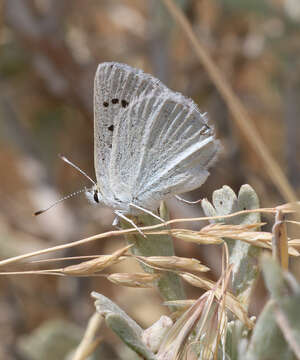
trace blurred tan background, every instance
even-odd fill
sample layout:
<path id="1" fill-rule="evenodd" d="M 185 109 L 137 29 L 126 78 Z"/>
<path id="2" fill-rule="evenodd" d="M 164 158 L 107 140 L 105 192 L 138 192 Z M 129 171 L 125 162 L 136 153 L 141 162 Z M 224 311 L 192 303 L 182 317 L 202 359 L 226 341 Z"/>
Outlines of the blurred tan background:
<path id="1" fill-rule="evenodd" d="M 111 210 L 90 205 L 83 194 L 65 202 L 36 218 L 32 216 L 33 212 L 45 207 L 64 195 L 90 185 L 85 178 L 60 160 L 57 155 L 61 152 L 94 178 L 93 159 L 93 79 L 97 64 L 106 61 L 123 62 L 151 73 L 171 88 L 193 98 L 215 125 L 224 149 L 206 184 L 185 198 L 211 197 L 212 191 L 226 184 L 237 191 L 242 184 L 249 183 L 258 193 L 263 207 L 279 205 L 285 201 L 270 180 L 270 175 L 231 119 L 228 109 L 182 33 L 159 0 L 72 0 L 3 0 L 1 4 L 0 47 L 0 258 L 4 258 L 47 247 L 72 241 L 111 229 L 113 217 Z M 247 109 L 266 144 L 281 166 L 295 190 L 300 191 L 299 157 L 300 119 L 300 5 L 299 0 L 182 0 L 177 1 L 187 16 L 198 38 L 206 48 Z M 148 326 L 166 311 L 160 304 L 160 300 L 155 291 L 119 288 L 100 278 L 58 278 L 43 276 L 13 276 L 0 278 L 0 359 L 32 359 L 20 345 L 27 335 L 49 320 L 64 319 L 83 329 L 94 308 L 89 293 L 96 290 L 113 299 L 133 316 L 143 326 Z M 123 244 L 123 240 L 114 238 L 58 253 L 50 256 L 69 256 L 109 253 Z M 214 269 L 218 267 L 209 250 L 177 242 L 176 247 L 178 255 L 200 258 Z M 171 200 L 169 206 L 172 218 L 201 215 L 200 206 L 190 207 Z M 139 268 L 133 262 L 129 268 L 122 264 L 115 267 L 114 271 L 133 271 Z M 19 270 L 28 267 L 19 264 Z M 117 340 L 111 335 L 111 344 Z"/>

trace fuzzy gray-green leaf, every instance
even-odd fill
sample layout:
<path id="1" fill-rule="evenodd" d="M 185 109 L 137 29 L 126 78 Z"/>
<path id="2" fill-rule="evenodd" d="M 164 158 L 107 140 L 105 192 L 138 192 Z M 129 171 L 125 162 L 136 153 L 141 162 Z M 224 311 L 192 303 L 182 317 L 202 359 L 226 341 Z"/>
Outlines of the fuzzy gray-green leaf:
<path id="1" fill-rule="evenodd" d="M 230 257 L 229 262 L 233 264 L 232 277 L 232 287 L 234 292 L 246 307 L 248 307 L 250 293 L 253 282 L 256 278 L 258 273 L 257 260 L 259 253 L 259 249 L 241 241 L 237 241 L 227 238 L 226 241 L 229 249 Z M 259 208 L 259 200 L 251 185 L 245 184 L 240 189 L 238 197 L 230 187 L 225 185 L 220 189 L 214 191 L 212 198 L 212 204 L 207 200 L 202 200 L 202 207 L 206 216 L 221 216 L 231 214 L 238 211 L 255 209 Z M 260 213 L 249 213 L 247 214 L 241 214 L 234 217 L 226 218 L 221 218 L 217 220 L 212 220 L 209 222 L 214 223 L 218 222 L 228 224 L 251 224 L 260 222 Z"/>
<path id="2" fill-rule="evenodd" d="M 132 332 L 133 330 L 138 336 L 142 336 L 143 329 L 130 317 L 126 314 L 126 312 L 121 309 L 118 305 L 113 302 L 108 298 L 101 294 L 96 292 L 92 292 L 92 297 L 96 299 L 95 304 L 96 309 L 98 313 L 105 317 L 112 314 L 116 314 L 120 316 L 127 322 L 128 326 L 132 328 Z"/>
<path id="3" fill-rule="evenodd" d="M 111 313 L 106 316 L 105 318 L 107 326 L 113 330 L 122 340 L 127 345 L 144 359 L 151 360 L 155 360 L 155 356 L 146 346 L 142 341 L 140 337 L 128 323 L 127 319 L 119 314 L 115 314 Z"/>
<path id="4" fill-rule="evenodd" d="M 266 285 L 271 294 L 272 297 L 277 306 L 275 313 L 276 320 L 287 342 L 296 354 L 300 352 L 300 313 L 299 309 L 300 301 L 300 287 L 298 283 L 291 273 L 284 272 L 276 261 L 270 257 L 265 256 L 262 261 L 262 267 Z"/>
<path id="5" fill-rule="evenodd" d="M 253 332 L 246 356 L 243 353 L 243 357 L 239 360 L 259 360 L 266 359 L 295 360 L 294 356 L 283 335 L 277 324 L 275 317 L 275 313 L 276 305 L 273 301 L 269 301 L 269 302 L 264 308 L 260 315 L 256 325 Z"/>

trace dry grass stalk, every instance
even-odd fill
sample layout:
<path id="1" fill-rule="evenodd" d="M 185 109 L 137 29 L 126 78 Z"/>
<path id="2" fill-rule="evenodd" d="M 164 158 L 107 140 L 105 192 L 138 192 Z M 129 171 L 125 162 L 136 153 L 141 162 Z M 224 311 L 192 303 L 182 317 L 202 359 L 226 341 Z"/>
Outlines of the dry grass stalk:
<path id="1" fill-rule="evenodd" d="M 194 304 L 196 300 L 192 299 L 186 299 L 182 300 L 176 300 L 166 301 L 162 304 L 166 306 L 171 306 L 182 307 L 183 311 L 187 310 L 186 309 Z"/>
<path id="2" fill-rule="evenodd" d="M 14 274 L 18 275 L 33 274 L 56 275 L 60 275 L 62 276 L 66 275 L 75 276 L 92 276 L 112 265 L 120 262 L 126 259 L 125 254 L 129 248 L 130 248 L 134 245 L 129 245 L 117 250 L 111 255 L 99 255 L 91 260 L 85 261 L 78 264 L 68 266 L 63 268 L 59 268 L 40 270 L 35 270 L 14 272 L 10 272 L 0 273 L 1 274 Z M 57 259 L 47 259 L 46 262 L 53 261 Z M 60 260 L 70 260 L 67 258 L 60 258 Z"/>
<path id="3" fill-rule="evenodd" d="M 200 232 L 184 229 L 171 229 L 173 230 L 169 230 L 168 233 L 172 236 L 185 241 L 199 244 L 208 245 L 213 245 L 211 244 L 217 245 L 221 244 L 225 241 L 220 237 L 206 233 L 206 234 Z M 167 233 L 168 232 L 164 230 L 160 232 L 162 234 Z"/>
<path id="4" fill-rule="evenodd" d="M 290 250 L 290 246 L 295 247 L 300 247 L 300 239 L 292 239 L 288 241 L 289 248 Z"/>
<path id="5" fill-rule="evenodd" d="M 226 308 L 230 310 L 238 318 L 250 329 L 253 328 L 254 324 L 248 317 L 246 312 L 239 301 L 234 295 L 227 291 L 226 290 L 225 298 L 225 302 Z M 199 287 L 208 290 L 215 289 L 216 296 L 219 300 L 223 296 L 223 292 L 220 287 L 216 287 L 218 283 L 205 279 L 201 278 L 192 274 L 186 273 L 181 273 L 181 277 L 190 284 L 196 287 Z"/>
<path id="6" fill-rule="evenodd" d="M 175 271 L 189 271 L 202 272 L 206 272 L 210 270 L 207 266 L 203 265 L 199 260 L 193 258 L 189 258 L 173 256 L 153 256 L 149 257 L 139 256 L 134 256 L 137 260 L 141 260 L 145 264 L 153 268 L 163 270 L 163 269 Z"/>
<path id="7" fill-rule="evenodd" d="M 289 202 L 282 205 L 277 206 L 276 209 L 282 211 L 284 213 L 292 213 L 299 212 L 300 205 L 300 201 L 295 201 L 293 202 Z"/>
<path id="8" fill-rule="evenodd" d="M 157 232 L 153 232 L 156 234 L 164 234 L 168 233 L 177 238 L 188 242 L 192 242 L 200 244 L 218 244 L 223 243 L 223 238 L 229 238 L 235 240 L 240 240 L 261 248 L 272 249 L 272 232 L 256 231 L 250 231 L 265 224 L 263 223 L 258 223 L 256 224 L 235 225 L 215 224 L 211 224 L 204 227 L 200 231 L 195 231 L 184 229 L 178 229 L 164 230 Z M 299 251 L 292 246 L 292 240 L 288 242 L 288 253 L 292 256 L 298 256 L 300 255 Z"/>
<path id="9" fill-rule="evenodd" d="M 291 224 L 298 225 L 299 227 L 300 223 L 299 221 L 291 220 L 285 220 L 286 223 L 289 224 L 287 223 Z"/>
<path id="10" fill-rule="evenodd" d="M 99 338 L 101 337 L 96 338 L 96 333 L 102 324 L 103 318 L 101 315 L 96 312 L 91 316 L 91 317 L 89 321 L 83 337 L 80 343 L 77 348 L 73 357 L 72 360 L 83 360 L 87 358 L 88 358 L 88 356 L 92 354 L 103 338 Z"/>
<path id="11" fill-rule="evenodd" d="M 284 220 L 284 217 L 281 211 L 279 210 L 276 215 L 275 222 L 272 231 L 273 235 L 272 240 L 272 250 L 273 256 L 279 263 L 284 270 L 288 270 L 289 258 L 289 254 L 288 250 L 289 246 L 287 234 L 286 224 Z"/>
<path id="12" fill-rule="evenodd" d="M 124 260 L 125 259 L 123 256 L 132 245 L 129 245 L 125 247 L 116 251 L 110 255 L 102 255 L 94 259 L 83 262 L 79 264 L 68 266 L 64 268 L 60 269 L 63 274 L 70 275 L 87 275 L 94 274 L 105 269 L 110 266 Z M 59 271 L 59 269 L 55 270 Z"/>
<path id="13" fill-rule="evenodd" d="M 68 243 L 67 244 L 59 245 L 44 249 L 35 251 L 9 258 L 0 261 L 0 266 L 2 266 L 22 261 L 31 257 L 38 256 L 56 251 L 62 250 L 89 243 L 98 240 L 105 239 L 109 237 L 115 237 L 120 236 L 131 233 L 137 233 L 135 228 L 123 230 L 111 231 Z M 172 224 L 188 222 L 195 222 L 209 220 L 215 220 L 223 218 L 231 218 L 239 215 L 253 213 L 257 212 L 262 213 L 276 213 L 278 207 L 283 213 L 291 213 L 296 212 L 298 208 L 294 206 L 291 202 L 277 207 L 271 208 L 263 208 L 251 210 L 244 210 L 240 211 L 227 215 L 205 217 L 178 219 L 171 220 L 164 223 L 140 228 L 144 233 L 167 226 Z M 292 254 L 289 246 L 289 254 L 292 255 L 297 256 L 298 252 L 294 249 Z M 185 232 L 189 230 L 183 230 L 177 229 L 179 232 L 179 230 L 187 236 L 189 236 Z M 167 231 L 173 231 L 176 229 L 172 229 Z M 288 244 L 292 244 L 290 240 Z M 294 242 L 298 245 L 298 241 Z M 207 239 L 207 241 L 211 240 L 212 239 Z M 217 238 L 215 235 L 215 239 Z"/>
<path id="14" fill-rule="evenodd" d="M 113 283 L 117 285 L 130 287 L 139 288 L 150 288 L 154 286 L 154 282 L 161 276 L 158 274 L 136 273 L 131 274 L 127 273 L 115 273 L 108 276 L 107 279 Z"/>
<path id="15" fill-rule="evenodd" d="M 214 298 L 215 295 L 213 291 L 208 291 L 199 298 L 175 323 L 169 331 L 161 346 L 157 355 L 157 360 L 177 360 L 183 357 L 189 351 L 190 345 L 188 341 L 190 335 L 200 321 L 203 324 L 205 324 L 209 311 L 212 307 Z"/>
<path id="16" fill-rule="evenodd" d="M 227 247 L 225 244 L 226 256 L 226 260 L 221 278 L 214 286 L 214 288 L 210 289 L 197 300 L 182 314 L 169 331 L 161 346 L 157 355 L 157 360 L 169 360 L 186 358 L 190 359 L 194 358 L 209 359 L 217 358 L 220 343 L 225 341 L 227 317 L 225 309 L 226 294 L 231 272 L 231 268 L 228 264 L 228 252 Z"/>

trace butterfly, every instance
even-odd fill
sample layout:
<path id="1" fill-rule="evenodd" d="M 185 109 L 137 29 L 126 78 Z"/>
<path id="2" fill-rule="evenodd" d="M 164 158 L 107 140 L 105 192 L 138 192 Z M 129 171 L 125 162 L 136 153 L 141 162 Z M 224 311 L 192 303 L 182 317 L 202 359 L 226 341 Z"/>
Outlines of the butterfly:
<path id="1" fill-rule="evenodd" d="M 102 203 L 115 210 L 117 215 L 123 214 L 137 215 L 146 210 L 151 211 L 158 208 L 160 201 L 175 195 L 196 189 L 204 183 L 209 174 L 208 170 L 215 162 L 220 151 L 220 141 L 216 139 L 214 129 L 208 123 L 206 116 L 202 114 L 194 102 L 180 94 L 169 89 L 160 81 L 154 77 L 130 66 L 114 62 L 107 62 L 99 65 L 95 76 L 94 89 L 94 161 L 97 183 L 87 193 L 91 199 L 97 203 Z"/>
<path id="2" fill-rule="evenodd" d="M 153 212 L 158 208 L 161 200 L 196 189 L 204 183 L 209 174 L 208 169 L 215 163 L 221 148 L 220 141 L 216 139 L 214 129 L 208 122 L 206 115 L 201 112 L 193 101 L 176 92 L 169 89 L 159 80 L 147 73 L 124 64 L 113 62 L 106 62 L 99 65 L 96 72 L 94 84 L 94 163 L 97 181 L 95 182 L 79 168 L 64 157 L 63 159 L 86 176 L 93 182 L 93 186 L 85 191 L 91 202 L 103 204 L 113 209 L 116 215 L 128 221 L 136 227 L 126 215 L 137 215 L 143 213 L 150 213 L 157 218 Z"/>

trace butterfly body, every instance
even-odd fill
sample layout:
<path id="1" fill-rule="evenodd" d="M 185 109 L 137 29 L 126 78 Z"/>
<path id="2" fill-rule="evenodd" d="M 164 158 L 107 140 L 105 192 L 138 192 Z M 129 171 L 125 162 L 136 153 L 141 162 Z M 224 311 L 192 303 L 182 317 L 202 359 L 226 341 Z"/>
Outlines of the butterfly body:
<path id="1" fill-rule="evenodd" d="M 87 190 L 86 194 L 90 201 L 93 202 L 102 204 L 115 210 L 118 210 L 125 214 L 134 215 L 138 215 L 143 212 L 136 207 L 142 207 L 150 211 L 156 210 L 159 207 L 160 201 L 152 201 L 146 204 L 142 201 L 137 198 L 125 196 L 113 196 L 113 198 L 106 197 L 101 194 L 99 189 L 97 185 Z"/>

